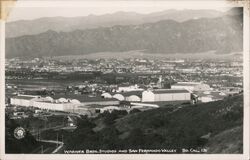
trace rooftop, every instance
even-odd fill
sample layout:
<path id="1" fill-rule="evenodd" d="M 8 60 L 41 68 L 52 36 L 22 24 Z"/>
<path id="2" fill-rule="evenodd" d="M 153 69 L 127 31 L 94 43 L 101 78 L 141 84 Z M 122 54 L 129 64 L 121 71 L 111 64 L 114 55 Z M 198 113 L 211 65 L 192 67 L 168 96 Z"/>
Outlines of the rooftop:
<path id="1" fill-rule="evenodd" d="M 21 99 L 30 100 L 35 98 L 37 97 L 29 96 L 14 96 L 16 97 L 12 97 L 16 99 Z"/>
<path id="2" fill-rule="evenodd" d="M 198 95 L 200 97 L 210 97 L 214 99 L 222 99 L 228 95 L 222 92 L 216 91 L 206 91 L 204 92 L 194 92 L 194 94 Z"/>
<path id="3" fill-rule="evenodd" d="M 173 93 L 190 93 L 190 92 L 184 89 L 179 90 L 181 89 L 158 89 L 156 90 L 152 90 L 153 93 L 156 94 Z"/>
<path id="4" fill-rule="evenodd" d="M 118 101 L 117 99 L 113 98 L 103 98 L 100 96 L 95 96 L 91 97 L 86 95 L 72 95 L 74 94 L 68 95 L 59 95 L 61 94 L 52 96 L 50 96 L 54 99 L 64 98 L 67 99 L 76 99 L 80 101 L 81 102 L 93 102 L 108 101 Z"/>
<path id="5" fill-rule="evenodd" d="M 142 97 L 142 92 L 144 91 L 130 91 L 128 92 L 124 92 L 112 93 L 113 95 L 117 94 L 121 94 L 122 95 L 125 97 L 132 96 L 130 95 L 135 95 L 139 97 Z"/>
<path id="6" fill-rule="evenodd" d="M 202 83 L 196 82 L 178 82 L 178 83 L 171 85 L 174 86 L 195 86 L 200 84 Z"/>

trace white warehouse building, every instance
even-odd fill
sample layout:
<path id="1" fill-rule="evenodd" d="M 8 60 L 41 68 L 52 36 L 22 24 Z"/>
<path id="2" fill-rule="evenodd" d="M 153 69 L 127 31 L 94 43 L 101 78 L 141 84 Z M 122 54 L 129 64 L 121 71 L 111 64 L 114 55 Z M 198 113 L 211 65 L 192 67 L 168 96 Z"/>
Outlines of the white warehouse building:
<path id="1" fill-rule="evenodd" d="M 206 84 L 199 82 L 179 82 L 173 85 L 171 85 L 171 89 L 185 89 L 192 92 L 195 91 L 202 91 L 211 90 L 210 86 L 207 84 Z"/>
<path id="2" fill-rule="evenodd" d="M 117 92 L 124 92 L 139 91 L 143 91 L 143 90 L 141 87 L 140 89 L 138 85 L 121 85 L 119 86 L 118 87 Z"/>
<path id="3" fill-rule="evenodd" d="M 191 99 L 191 94 L 188 90 L 180 89 L 159 89 L 155 90 L 148 90 L 143 92 L 142 95 L 142 102 L 152 102 L 169 101 L 190 101 Z"/>
<path id="4" fill-rule="evenodd" d="M 119 105 L 119 101 L 117 99 L 113 98 L 109 98 L 107 99 L 99 97 L 91 97 L 80 95 L 81 96 L 69 95 L 65 95 L 62 98 L 63 95 L 59 95 L 51 97 L 31 96 L 29 95 L 21 95 L 10 98 L 10 104 L 12 105 L 28 107 L 36 107 L 42 109 L 52 110 L 72 112 L 80 107 L 95 106 L 99 105 L 102 106 L 108 106 Z"/>
<path id="5" fill-rule="evenodd" d="M 112 93 L 114 94 L 108 93 L 106 92 L 101 95 L 101 97 L 106 98 L 114 98 L 120 101 L 138 102 L 140 102 L 142 97 L 142 91 L 128 91 L 130 92 L 126 92 Z"/>
<path id="6" fill-rule="evenodd" d="M 77 100 L 73 99 L 72 101 L 64 101 L 67 99 L 61 98 L 55 101 L 50 97 L 46 97 L 30 96 L 18 96 L 10 99 L 12 105 L 22 106 L 29 107 L 36 107 L 41 109 L 56 110 L 61 111 L 65 111 L 65 110 L 79 106 L 81 104 L 74 102 Z"/>
<path id="7" fill-rule="evenodd" d="M 13 105 L 18 105 L 27 107 L 31 106 L 31 101 L 37 97 L 35 96 L 16 96 L 18 97 L 14 97 L 10 99 L 10 103 Z"/>

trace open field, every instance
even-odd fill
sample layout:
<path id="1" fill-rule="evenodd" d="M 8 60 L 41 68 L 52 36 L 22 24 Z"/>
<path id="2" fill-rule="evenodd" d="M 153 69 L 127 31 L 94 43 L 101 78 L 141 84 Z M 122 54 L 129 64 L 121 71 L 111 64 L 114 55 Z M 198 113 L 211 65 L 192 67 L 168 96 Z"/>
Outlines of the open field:
<path id="1" fill-rule="evenodd" d="M 19 88 L 26 89 L 30 90 L 29 89 L 39 90 L 44 88 L 55 89 L 53 90 L 59 89 L 63 89 L 69 85 L 77 84 L 81 82 L 80 80 L 73 81 L 71 80 L 56 80 L 52 79 L 48 80 L 44 79 L 35 80 L 29 79 L 24 79 L 20 80 L 6 80 L 6 84 L 16 85 Z"/>
<path id="2" fill-rule="evenodd" d="M 214 51 L 212 51 L 201 53 L 187 53 L 183 54 L 179 53 L 168 54 L 164 53 L 146 53 L 142 51 L 129 51 L 127 52 L 103 52 L 93 53 L 86 55 L 79 55 L 61 56 L 53 57 L 53 59 L 55 59 L 59 60 L 59 59 L 63 60 L 82 59 L 107 59 L 114 58 L 114 57 L 118 59 L 131 58 L 149 58 L 153 59 L 158 58 L 169 58 L 178 59 L 182 58 L 193 59 L 219 59 L 226 60 L 226 59 L 230 60 L 234 59 L 238 57 L 242 57 L 243 55 L 242 53 L 238 53 L 218 54 L 214 53 Z"/>

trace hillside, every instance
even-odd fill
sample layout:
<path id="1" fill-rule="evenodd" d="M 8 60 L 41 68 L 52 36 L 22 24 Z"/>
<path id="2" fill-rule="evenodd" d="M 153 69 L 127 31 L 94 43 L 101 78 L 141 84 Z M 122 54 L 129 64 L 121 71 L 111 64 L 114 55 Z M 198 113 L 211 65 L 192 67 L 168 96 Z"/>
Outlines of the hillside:
<path id="1" fill-rule="evenodd" d="M 236 154 L 238 153 L 242 153 L 243 149 L 243 126 L 239 126 L 234 128 L 226 130 L 216 135 L 210 139 L 206 145 L 206 146 L 208 149 L 208 153 L 232 153 Z"/>
<path id="2" fill-rule="evenodd" d="M 116 128 L 121 132 L 130 132 L 135 129 L 140 128 L 144 134 L 156 134 L 161 137 L 165 137 L 164 145 L 179 148 L 201 147 L 205 144 L 200 137 L 201 137 L 210 133 L 211 135 L 211 139 L 208 145 L 212 147 L 219 143 L 218 138 L 218 134 L 220 134 L 226 130 L 242 125 L 243 102 L 242 97 L 237 97 L 229 98 L 223 101 L 214 102 L 186 107 L 177 111 L 173 113 L 169 113 L 167 108 L 162 108 L 155 110 L 149 111 L 127 116 L 121 119 L 117 120 L 116 124 Z M 229 146 L 225 144 L 219 144 L 218 149 L 221 145 L 221 148 L 217 150 L 211 148 L 210 153 L 221 153 L 217 151 L 223 150 L 226 152 L 225 147 Z M 240 141 L 242 142 L 242 131 L 241 133 L 241 138 L 235 139 L 236 141 L 224 139 L 224 143 L 233 143 Z"/>
<path id="3" fill-rule="evenodd" d="M 95 29 L 77 30 L 70 32 L 58 32 L 50 30 L 46 32 L 36 35 L 24 36 L 6 39 L 6 58 L 18 57 L 25 58 L 47 56 L 81 55 L 99 52 L 119 52 L 135 50 L 142 50 L 149 53 L 162 53 L 166 54 L 177 53 L 197 53 L 210 51 L 214 50 L 218 53 L 227 53 L 239 51 L 242 51 L 243 32 L 242 27 L 242 15 L 237 16 L 227 16 L 216 18 L 205 18 L 186 21 L 181 23 L 171 20 L 164 20 L 159 22 L 136 25 L 105 27 Z"/>
<path id="4" fill-rule="evenodd" d="M 18 127 L 20 127 L 19 123 L 18 125 L 14 120 L 9 119 L 9 118 L 6 114 L 5 127 L 5 149 L 6 153 L 31 153 L 31 151 L 40 146 L 39 142 L 37 142 L 35 138 L 28 132 L 26 132 L 26 136 L 24 138 L 20 139 L 15 138 L 14 135 L 14 130 Z"/>
<path id="5" fill-rule="evenodd" d="M 58 31 L 56 32 L 62 31 L 66 32 L 73 31 L 79 29 L 79 30 L 95 28 L 102 27 L 110 27 L 116 25 L 137 25 L 139 24 L 155 22 L 168 19 L 177 21 L 181 22 L 195 18 L 212 18 L 222 16 L 224 13 L 214 10 L 181 10 L 183 11 L 175 10 L 165 10 L 167 11 L 155 12 L 148 14 L 141 14 L 133 12 L 121 12 L 123 11 L 102 15 L 91 15 L 83 17 L 49 17 L 32 20 L 23 20 L 11 22 L 8 22 L 6 26 L 6 37 L 16 37 L 26 35 L 30 35 L 37 34 L 45 32 L 49 30 Z"/>
<path id="6" fill-rule="evenodd" d="M 174 111 L 170 108 L 161 108 L 143 112 L 135 111 L 133 113 L 129 114 L 119 111 L 111 113 L 104 113 L 97 118 L 91 120 L 87 119 L 83 119 L 78 122 L 78 127 L 66 140 L 66 148 L 69 149 L 149 149 L 160 149 L 164 148 L 171 149 L 177 149 L 177 152 L 181 152 L 181 149 L 186 148 L 186 149 L 193 148 L 198 150 L 202 148 L 208 149 L 208 153 L 242 153 L 243 134 L 242 130 L 243 118 L 243 95 L 229 97 L 224 100 L 196 105 L 190 105 Z M 234 135 L 234 139 L 230 137 Z"/>

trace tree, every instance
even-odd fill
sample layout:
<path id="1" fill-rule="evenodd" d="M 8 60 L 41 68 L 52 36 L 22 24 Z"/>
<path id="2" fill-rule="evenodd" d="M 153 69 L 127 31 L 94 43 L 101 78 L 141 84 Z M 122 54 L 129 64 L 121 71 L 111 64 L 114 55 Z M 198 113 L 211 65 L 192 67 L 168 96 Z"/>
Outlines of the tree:
<path id="1" fill-rule="evenodd" d="M 125 139 L 124 143 L 125 142 L 124 146 L 125 145 L 126 147 L 125 148 L 135 149 L 142 148 L 143 148 L 143 147 L 145 143 L 145 137 L 142 130 L 140 128 L 136 128 L 134 129 L 133 129 L 130 133 L 129 137 Z"/>

